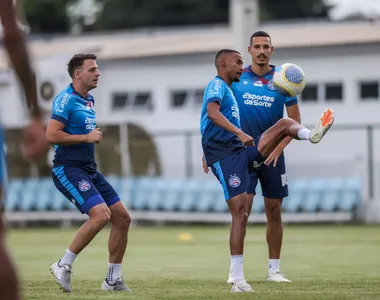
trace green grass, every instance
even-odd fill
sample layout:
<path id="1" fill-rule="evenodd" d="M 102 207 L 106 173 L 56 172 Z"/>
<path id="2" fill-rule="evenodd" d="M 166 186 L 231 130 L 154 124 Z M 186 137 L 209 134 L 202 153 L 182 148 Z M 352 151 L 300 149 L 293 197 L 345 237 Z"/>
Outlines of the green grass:
<path id="1" fill-rule="evenodd" d="M 380 299 L 380 227 L 354 226 L 285 226 L 285 232 L 281 264 L 281 269 L 294 283 L 272 283 L 266 281 L 267 269 L 267 251 L 264 226 L 248 227 L 244 259 L 244 272 L 247 280 L 255 290 L 255 294 L 230 294 L 230 286 L 225 283 L 228 274 L 229 262 L 228 237 L 229 231 L 227 226 L 221 227 L 136 227 L 131 229 L 129 245 L 123 266 L 123 274 L 133 293 L 129 294 L 111 293 L 104 292 L 99 289 L 107 269 L 107 248 L 108 228 L 103 230 L 76 260 L 73 267 L 72 294 L 65 294 L 60 291 L 48 271 L 49 265 L 62 256 L 76 230 L 44 229 L 11 230 L 8 235 L 9 247 L 22 277 L 24 299 L 32 300 L 69 299 L 217 299 L 303 299 Z M 181 232 L 192 233 L 192 241 L 180 242 L 176 236 Z"/>

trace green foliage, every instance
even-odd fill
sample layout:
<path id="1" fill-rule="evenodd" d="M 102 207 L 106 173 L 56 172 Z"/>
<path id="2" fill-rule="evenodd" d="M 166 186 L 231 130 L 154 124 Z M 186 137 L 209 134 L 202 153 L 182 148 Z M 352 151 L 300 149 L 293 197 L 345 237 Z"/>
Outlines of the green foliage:
<path id="1" fill-rule="evenodd" d="M 229 0 L 161 0 L 157 1 L 149 0 L 96 0 L 103 5 L 103 9 L 98 15 L 94 24 L 83 29 L 88 31 L 97 30 L 111 30 L 144 27 L 161 26 L 168 26 L 206 24 L 213 24 L 228 23 L 228 18 Z M 31 28 L 32 33 L 41 33 L 68 32 L 70 29 L 70 19 L 66 11 L 67 4 L 79 1 L 80 0 L 22 0 L 24 14 Z M 260 15 L 260 20 L 287 19 L 294 19 L 314 17 L 327 17 L 327 9 L 322 0 L 259 0 L 261 10 Z"/>

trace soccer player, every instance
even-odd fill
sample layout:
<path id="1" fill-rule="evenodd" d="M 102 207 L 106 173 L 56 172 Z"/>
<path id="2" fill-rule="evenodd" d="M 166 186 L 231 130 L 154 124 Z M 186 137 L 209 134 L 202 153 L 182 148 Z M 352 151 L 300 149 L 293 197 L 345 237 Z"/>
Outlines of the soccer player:
<path id="1" fill-rule="evenodd" d="M 50 269 L 60 287 L 66 292 L 71 292 L 71 285 L 70 280 L 72 265 L 77 256 L 91 241 L 102 228 L 110 221 L 112 225 L 108 242 L 109 258 L 108 271 L 106 277 L 101 286 L 101 290 L 112 291 L 131 291 L 126 285 L 121 274 L 122 263 L 127 244 L 128 234 L 131 218 L 126 208 L 113 188 L 97 169 L 94 154 L 94 145 L 102 141 L 102 133 L 96 125 L 96 116 L 94 108 L 94 99 L 88 92 L 97 87 L 100 74 L 96 61 L 97 57 L 93 54 L 75 54 L 68 63 L 68 72 L 73 82 L 58 94 L 52 104 L 52 113 L 46 132 L 46 138 L 50 143 L 55 145 L 55 154 L 52 175 L 55 186 L 67 199 L 75 204 L 81 213 L 86 214 L 90 217 L 80 228 L 62 258 L 53 264 Z"/>
<path id="2" fill-rule="evenodd" d="M 5 48 L 18 78 L 24 89 L 25 94 L 32 121 L 25 129 L 23 137 L 23 153 L 25 158 L 31 161 L 35 159 L 47 150 L 47 145 L 44 138 L 45 134 L 45 129 L 41 117 L 41 112 L 38 105 L 35 79 L 32 68 L 30 63 L 29 56 L 23 35 L 19 27 L 13 0 L 0 0 L 0 18 L 3 30 L 3 39 Z M 20 300 L 19 281 L 16 271 L 7 251 L 4 238 L 3 217 L 3 200 L 5 195 L 6 183 L 6 172 L 5 157 L 3 143 L 3 134 L 0 127 L 0 269 L 0 287 L 2 300 Z"/>
<path id="3" fill-rule="evenodd" d="M 270 58 L 274 51 L 269 34 L 263 31 L 256 31 L 251 37 L 248 50 L 252 58 L 252 64 L 245 68 L 241 77 L 241 81 L 232 85 L 232 89 L 239 105 L 242 129 L 255 138 L 261 135 L 283 117 L 285 105 L 288 117 L 300 123 L 301 119 L 297 97 L 284 97 L 276 91 L 273 82 L 275 66 L 270 65 Z M 283 234 L 283 230 L 281 214 L 281 209 L 283 198 L 288 196 L 288 190 L 284 155 L 282 150 L 291 142 L 292 138 L 288 136 L 272 151 L 263 164 L 253 161 L 249 162 L 250 179 L 248 189 L 248 209 L 250 213 L 257 183 L 260 181 L 264 198 L 264 205 L 267 221 L 266 239 L 268 246 L 269 257 L 268 280 L 278 282 L 291 282 L 280 271 L 280 256 Z M 232 283 L 233 279 L 231 269 L 227 283 Z"/>
<path id="4" fill-rule="evenodd" d="M 246 225 L 248 217 L 249 207 L 247 200 L 247 190 L 249 181 L 248 162 L 256 161 L 258 165 L 264 162 L 283 140 L 289 137 L 299 140 L 306 140 L 317 144 L 333 124 L 334 116 L 332 109 L 326 109 L 316 127 L 311 131 L 292 119 L 283 117 L 254 140 L 241 129 L 239 107 L 230 86 L 235 82 L 239 82 L 242 72 L 242 59 L 240 54 L 233 50 L 221 50 L 216 54 L 215 64 L 219 74 L 207 85 L 204 95 L 204 101 L 201 116 L 201 124 L 202 146 L 204 154 L 205 172 L 207 172 L 209 167 L 222 185 L 226 201 L 232 216 L 230 236 L 230 246 L 233 283 L 232 292 L 253 292 L 251 286 L 246 282 L 243 272 L 243 251 Z"/>

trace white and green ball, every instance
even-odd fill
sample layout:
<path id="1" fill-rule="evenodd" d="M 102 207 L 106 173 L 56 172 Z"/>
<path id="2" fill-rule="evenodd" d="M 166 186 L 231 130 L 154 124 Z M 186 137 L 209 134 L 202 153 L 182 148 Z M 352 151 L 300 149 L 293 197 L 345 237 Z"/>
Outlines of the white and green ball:
<path id="1" fill-rule="evenodd" d="M 290 97 L 295 96 L 301 94 L 306 85 L 305 74 L 303 70 L 298 66 L 294 64 L 290 63 L 286 63 L 276 67 L 275 72 L 273 77 L 273 81 L 277 91 L 281 94 L 285 96 Z"/>

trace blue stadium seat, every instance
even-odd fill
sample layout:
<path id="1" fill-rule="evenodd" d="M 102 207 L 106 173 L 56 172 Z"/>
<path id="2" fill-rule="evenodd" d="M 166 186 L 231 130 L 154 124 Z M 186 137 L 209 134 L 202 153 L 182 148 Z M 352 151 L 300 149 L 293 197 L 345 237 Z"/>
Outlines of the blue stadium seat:
<path id="1" fill-rule="evenodd" d="M 299 211 L 301 207 L 303 201 L 305 201 L 305 198 L 309 182 L 306 178 L 300 178 L 296 180 L 295 180 L 289 184 L 290 188 L 289 189 L 289 195 L 288 197 L 284 199 L 283 206 L 284 211 L 291 213 L 295 213 Z"/>
<path id="2" fill-rule="evenodd" d="M 341 200 L 338 204 L 338 206 L 339 210 L 347 212 L 350 212 L 356 208 L 359 204 L 361 200 L 361 180 L 358 178 L 348 178 L 344 180 L 343 190 L 341 196 Z"/>
<path id="3" fill-rule="evenodd" d="M 178 179 L 172 179 L 174 180 L 170 180 L 167 184 L 167 192 L 161 204 L 161 206 L 162 210 L 167 211 L 175 211 L 178 207 L 180 199 L 183 197 L 184 192 L 187 182 L 186 180 Z"/>
<path id="4" fill-rule="evenodd" d="M 301 209 L 306 212 L 313 213 L 311 212 L 316 212 L 319 210 L 323 197 L 323 195 L 328 184 L 329 180 L 329 178 L 311 178 L 310 177 L 308 186 L 305 195 L 304 201 L 301 202 Z"/>
<path id="5" fill-rule="evenodd" d="M 182 212 L 187 212 L 196 210 L 196 206 L 200 203 L 203 192 L 204 181 L 194 179 L 186 182 L 185 189 L 184 189 L 181 197 L 179 200 L 178 206 L 178 210 Z"/>
<path id="6" fill-rule="evenodd" d="M 217 189 L 221 189 L 221 187 L 218 181 L 210 180 L 199 181 L 199 188 L 200 192 L 196 200 L 195 201 L 195 210 L 199 212 L 207 212 L 212 211 L 218 209 L 219 201 L 220 203 L 220 198 L 217 193 Z M 224 199 L 222 199 L 221 203 L 222 205 L 226 205 Z"/>
<path id="7" fill-rule="evenodd" d="M 146 177 L 140 177 L 135 179 L 135 185 L 132 187 L 135 189 L 134 193 L 134 197 L 131 201 L 131 207 L 136 210 L 146 210 L 148 207 L 148 203 L 151 191 L 151 188 L 154 183 L 155 179 L 156 178 Z"/>
<path id="8" fill-rule="evenodd" d="M 40 179 L 36 178 L 31 178 L 26 180 L 23 189 L 23 195 L 22 199 L 20 203 L 20 210 L 23 211 L 30 211 L 35 209 L 38 199 L 36 196 L 39 189 L 39 183 Z"/>
<path id="9" fill-rule="evenodd" d="M 214 200 L 213 201 L 213 210 L 214 212 L 223 213 L 229 212 L 228 203 L 227 205 L 225 197 L 223 191 L 223 190 L 219 182 L 216 182 L 214 185 L 214 189 L 213 196 Z"/>
<path id="10" fill-rule="evenodd" d="M 147 210 L 151 211 L 155 211 L 160 210 L 161 205 L 162 207 L 162 203 L 165 199 L 165 196 L 167 192 L 168 186 L 168 182 L 169 180 L 165 178 L 155 178 L 150 187 L 150 191 L 148 195 L 146 195 Z"/>
<path id="11" fill-rule="evenodd" d="M 326 185 L 324 189 L 323 196 L 320 203 L 320 207 L 321 211 L 326 212 L 333 212 L 337 210 L 338 208 L 338 204 L 341 198 L 341 195 L 343 191 L 343 186 L 345 178 L 329 178 L 326 183 Z"/>
<path id="12" fill-rule="evenodd" d="M 5 207 L 6 211 L 13 211 L 11 212 L 18 210 L 22 199 L 22 195 L 24 186 L 24 180 L 19 178 L 15 178 L 10 180 L 8 184 L 6 198 L 5 203 Z"/>
<path id="13" fill-rule="evenodd" d="M 124 185 L 124 178 L 119 176 L 107 176 L 106 179 L 109 182 L 120 197 L 122 200 L 124 195 L 124 189 L 123 191 Z"/>
<path id="14" fill-rule="evenodd" d="M 53 181 L 49 178 L 44 178 L 39 181 L 38 189 L 36 195 L 37 200 L 36 201 L 35 208 L 39 211 L 46 211 L 50 209 L 50 206 L 52 202 L 52 194 L 53 190 L 55 187 Z"/>
<path id="15" fill-rule="evenodd" d="M 51 195 L 52 199 L 51 204 L 51 209 L 55 211 L 57 211 L 64 210 L 66 203 L 67 202 L 69 201 L 61 192 L 56 189 L 53 189 L 53 191 Z"/>

